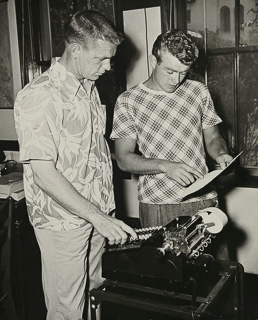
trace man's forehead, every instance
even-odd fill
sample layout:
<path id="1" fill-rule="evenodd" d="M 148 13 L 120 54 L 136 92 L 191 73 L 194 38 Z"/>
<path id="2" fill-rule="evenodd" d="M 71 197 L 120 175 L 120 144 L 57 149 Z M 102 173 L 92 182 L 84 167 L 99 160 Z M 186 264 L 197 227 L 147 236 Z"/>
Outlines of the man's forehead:
<path id="1" fill-rule="evenodd" d="M 108 55 L 115 53 L 116 51 L 117 46 L 110 42 L 99 39 L 95 42 L 89 43 L 87 47 L 86 51 L 92 52 L 94 55 L 101 56 L 106 53 Z"/>
<path id="2" fill-rule="evenodd" d="M 110 48 L 117 47 L 117 46 L 109 41 L 104 40 L 100 39 L 96 39 L 95 41 L 90 41 L 87 46 L 90 49 L 94 49 L 99 48 L 97 49 L 104 48 Z"/>
<path id="3" fill-rule="evenodd" d="M 186 65 L 182 63 L 179 59 L 169 52 L 167 51 L 165 51 L 161 53 L 161 62 L 166 68 L 171 69 L 176 68 L 174 69 L 180 68 L 180 70 L 186 71 L 190 69 L 191 65 Z"/>

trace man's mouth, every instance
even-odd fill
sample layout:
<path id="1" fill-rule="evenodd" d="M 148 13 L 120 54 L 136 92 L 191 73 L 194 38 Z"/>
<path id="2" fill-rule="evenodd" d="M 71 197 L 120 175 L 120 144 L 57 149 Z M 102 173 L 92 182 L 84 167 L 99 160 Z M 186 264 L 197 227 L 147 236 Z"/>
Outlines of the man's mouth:
<path id="1" fill-rule="evenodd" d="M 104 74 L 106 72 L 100 72 L 95 74 L 98 76 L 100 76 Z"/>

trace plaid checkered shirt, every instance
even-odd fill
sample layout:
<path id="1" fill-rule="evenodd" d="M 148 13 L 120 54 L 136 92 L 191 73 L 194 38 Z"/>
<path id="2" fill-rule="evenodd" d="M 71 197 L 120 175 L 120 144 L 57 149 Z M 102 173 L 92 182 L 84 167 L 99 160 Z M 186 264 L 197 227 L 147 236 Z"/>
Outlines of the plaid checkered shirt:
<path id="1" fill-rule="evenodd" d="M 206 157 L 203 138 L 203 130 L 218 124 L 221 120 L 214 109 L 214 105 L 207 87 L 203 84 L 199 82 L 186 79 L 174 93 L 167 93 L 163 91 L 155 91 L 146 87 L 141 83 L 126 91 L 119 96 L 116 103 L 114 115 L 113 129 L 110 137 L 111 139 L 122 138 L 130 138 L 136 140 L 143 157 L 153 159 L 162 159 L 177 162 L 183 162 L 196 169 L 204 175 L 209 172 L 206 163 Z M 138 197 L 140 202 L 152 204 L 174 204 L 182 202 L 192 202 L 211 199 L 217 196 L 216 191 L 210 186 L 192 197 L 182 200 L 179 195 L 185 188 L 169 177 L 164 173 L 157 174 L 141 175 L 138 182 Z"/>

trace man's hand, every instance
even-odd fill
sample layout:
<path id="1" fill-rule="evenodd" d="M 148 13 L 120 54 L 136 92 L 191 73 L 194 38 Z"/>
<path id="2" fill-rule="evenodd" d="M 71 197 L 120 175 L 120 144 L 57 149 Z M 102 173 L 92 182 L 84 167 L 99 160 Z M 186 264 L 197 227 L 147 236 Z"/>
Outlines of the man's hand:
<path id="1" fill-rule="evenodd" d="M 129 226 L 124 223 L 124 222 L 113 217 L 103 213 L 104 214 L 99 214 L 95 216 L 93 221 L 91 222 L 95 229 L 102 235 L 106 238 L 107 238 L 110 245 L 117 244 L 123 244 L 127 241 L 128 237 L 129 234 L 133 237 L 131 238 L 137 239 L 137 235 L 135 231 Z"/>
<path id="2" fill-rule="evenodd" d="M 163 165 L 163 172 L 167 174 L 171 179 L 173 179 L 183 186 L 187 186 L 191 184 L 196 180 L 199 178 L 203 178 L 203 176 L 200 172 L 184 163 L 179 163 L 175 162 L 165 161 Z"/>
<path id="3" fill-rule="evenodd" d="M 233 160 L 233 157 L 226 153 L 224 153 L 220 155 L 216 158 L 216 162 L 220 165 L 222 169 L 226 168 L 229 163 Z"/>
<path id="4" fill-rule="evenodd" d="M 99 233 L 108 239 L 110 244 L 124 244 L 128 238 L 128 234 L 136 239 L 137 235 L 134 230 L 123 222 L 112 217 L 102 212 L 99 208 L 83 197 L 61 173 L 57 171 L 54 162 L 48 161 L 34 160 L 30 161 L 34 176 L 35 183 L 53 199 L 70 212 L 91 223 Z"/>

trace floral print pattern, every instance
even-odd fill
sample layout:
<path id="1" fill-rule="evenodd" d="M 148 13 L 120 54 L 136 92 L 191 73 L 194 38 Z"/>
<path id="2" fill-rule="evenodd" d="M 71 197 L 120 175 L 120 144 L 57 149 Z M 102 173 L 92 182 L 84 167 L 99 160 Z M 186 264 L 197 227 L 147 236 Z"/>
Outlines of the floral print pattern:
<path id="1" fill-rule="evenodd" d="M 50 69 L 34 80 L 19 92 L 15 104 L 15 122 L 20 148 L 20 159 L 24 167 L 24 186 L 30 221 L 34 227 L 56 230 L 65 230 L 74 229 L 86 224 L 86 221 L 71 213 L 52 199 L 35 184 L 30 163 L 30 159 L 53 161 L 56 165 L 56 169 L 63 174 L 79 193 L 107 214 L 114 209 L 114 199 L 112 177 L 112 166 L 110 152 L 106 141 L 104 137 L 106 122 L 105 106 L 101 105 L 98 93 L 94 83 L 88 80 L 80 81 L 58 62 L 55 58 Z"/>

